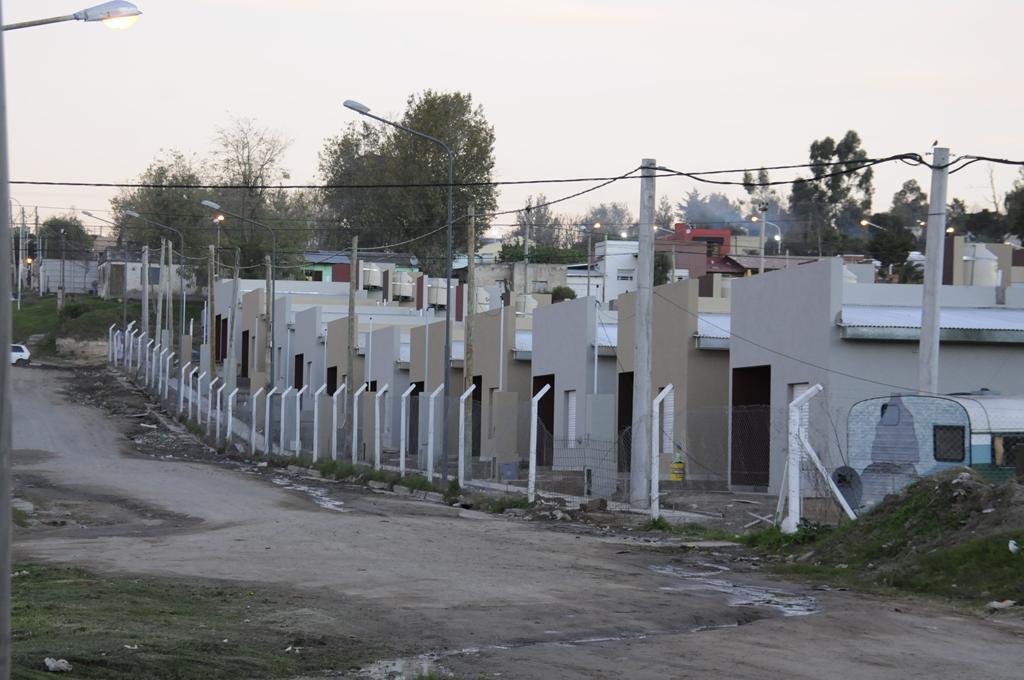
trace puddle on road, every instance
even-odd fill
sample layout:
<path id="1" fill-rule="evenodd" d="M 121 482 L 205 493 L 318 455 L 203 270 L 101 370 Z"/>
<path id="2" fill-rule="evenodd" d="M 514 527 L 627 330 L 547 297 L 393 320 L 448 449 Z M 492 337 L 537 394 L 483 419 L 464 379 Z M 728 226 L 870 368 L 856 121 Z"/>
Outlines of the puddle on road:
<path id="1" fill-rule="evenodd" d="M 320 507 L 338 512 L 349 512 L 342 501 L 330 497 L 326 490 L 311 486 L 298 483 L 287 477 L 276 475 L 271 479 L 274 484 L 283 488 L 306 494 Z"/>
<path id="2" fill-rule="evenodd" d="M 730 570 L 726 567 L 709 563 L 699 563 L 695 566 L 703 570 L 690 570 L 668 565 L 650 567 L 651 571 L 680 580 L 678 585 L 661 587 L 666 591 L 710 591 L 722 593 L 727 596 L 727 605 L 734 607 L 765 607 L 777 610 L 785 617 L 804 616 L 819 613 L 821 609 L 816 599 L 810 596 L 800 595 L 781 590 L 749 585 L 738 584 L 720 577 Z"/>

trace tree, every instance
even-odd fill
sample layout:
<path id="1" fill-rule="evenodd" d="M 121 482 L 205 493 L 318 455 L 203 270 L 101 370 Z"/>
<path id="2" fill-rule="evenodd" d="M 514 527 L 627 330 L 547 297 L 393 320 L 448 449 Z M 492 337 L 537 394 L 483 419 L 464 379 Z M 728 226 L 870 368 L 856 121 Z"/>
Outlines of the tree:
<path id="1" fill-rule="evenodd" d="M 531 242 L 539 245 L 558 246 L 564 243 L 572 243 L 576 240 L 572 235 L 564 233 L 568 225 L 563 224 L 562 218 L 551 210 L 550 206 L 546 205 L 547 199 L 544 194 L 538 194 L 535 198 L 529 195 L 523 210 L 516 213 L 516 226 L 512 234 L 525 240 L 528 230 Z"/>
<path id="2" fill-rule="evenodd" d="M 870 222 L 884 228 L 866 227 L 872 232 L 867 244 L 867 252 L 875 259 L 880 261 L 883 266 L 894 265 L 905 262 L 910 251 L 916 248 L 916 240 L 910 230 L 906 228 L 901 220 L 890 213 L 876 213 L 869 218 Z"/>
<path id="3" fill-rule="evenodd" d="M 1005 198 L 1006 218 L 1006 226 L 1009 232 L 1018 236 L 1024 237 L 1024 169 L 1022 169 L 1020 177 L 1015 182 L 1012 189 L 1007 193 Z"/>
<path id="4" fill-rule="evenodd" d="M 653 275 L 654 285 L 660 285 L 672 282 L 673 274 L 673 263 L 671 253 L 665 252 L 656 253 Z"/>
<path id="5" fill-rule="evenodd" d="M 663 229 L 672 230 L 676 220 L 676 211 L 667 196 L 663 195 L 660 199 L 655 211 L 654 220 L 655 226 L 659 227 Z"/>
<path id="6" fill-rule="evenodd" d="M 738 226 L 744 226 L 745 222 L 742 210 L 742 204 L 721 193 L 712 193 L 703 197 L 698 190 L 694 189 L 677 205 L 677 209 L 687 224 L 694 227 L 719 228 L 730 228 Z"/>
<path id="7" fill-rule="evenodd" d="M 338 136 L 326 140 L 320 154 L 319 175 L 326 185 L 404 185 L 386 188 L 364 189 L 337 188 L 324 190 L 322 199 L 327 218 L 336 224 L 317 241 L 323 247 L 347 248 L 353 235 L 359 234 L 361 246 L 380 246 L 392 243 L 409 242 L 398 247 L 413 251 L 433 274 L 443 272 L 445 263 L 447 204 L 447 158 L 444 152 L 436 145 L 385 124 L 352 123 Z M 396 122 L 444 141 L 454 152 L 454 174 L 457 185 L 454 191 L 455 247 L 465 244 L 465 228 L 459 228 L 470 204 L 474 206 L 480 231 L 487 228 L 480 217 L 495 211 L 498 190 L 491 183 L 494 164 L 494 129 L 468 93 L 427 91 L 408 97 L 406 109 Z M 409 186 L 428 183 L 435 186 Z"/>
<path id="8" fill-rule="evenodd" d="M 86 259 L 92 254 L 95 237 L 87 233 L 81 220 L 73 214 L 53 216 L 44 221 L 40 227 L 39 235 L 44 241 L 44 258 L 49 259 L 60 259 L 62 255 L 62 231 L 63 233 L 63 251 L 65 259 Z"/>
<path id="9" fill-rule="evenodd" d="M 809 153 L 809 160 L 813 164 L 810 178 L 801 178 L 794 181 L 789 201 L 790 212 L 801 226 L 800 235 L 806 246 L 817 245 L 817 249 L 822 252 L 824 240 L 835 241 L 833 237 L 825 237 L 829 231 L 840 230 L 849 234 L 857 232 L 860 220 L 870 211 L 873 191 L 873 170 L 864 164 L 868 154 L 862 149 L 859 135 L 850 129 L 838 143 L 830 137 L 812 142 Z"/>
<path id="10" fill-rule="evenodd" d="M 574 290 L 568 286 L 561 285 L 553 288 L 551 292 L 552 299 L 552 303 L 558 303 L 563 301 L 576 299 L 577 296 Z"/>
<path id="11" fill-rule="evenodd" d="M 961 198 L 954 198 L 947 207 L 947 214 L 946 218 L 949 225 L 962 228 L 968 211 L 966 204 Z"/>
<path id="12" fill-rule="evenodd" d="M 921 226 L 919 222 L 926 222 L 928 211 L 928 198 L 916 180 L 912 179 L 905 182 L 900 190 L 894 194 L 890 214 L 896 221 L 898 225 L 904 227 Z"/>
<path id="13" fill-rule="evenodd" d="M 620 232 L 626 232 L 627 237 L 635 236 L 636 224 L 628 207 L 625 203 L 613 202 L 608 204 L 602 203 L 589 209 L 580 220 L 581 224 L 591 229 L 598 222 L 601 226 L 601 231 L 608 234 L 609 238 L 614 239 L 620 238 Z"/>

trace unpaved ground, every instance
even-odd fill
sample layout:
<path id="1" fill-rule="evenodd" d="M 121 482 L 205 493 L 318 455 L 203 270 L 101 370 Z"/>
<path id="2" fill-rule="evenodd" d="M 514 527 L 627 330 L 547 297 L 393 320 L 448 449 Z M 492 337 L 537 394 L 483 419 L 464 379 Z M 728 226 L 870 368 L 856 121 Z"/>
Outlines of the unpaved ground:
<path id="1" fill-rule="evenodd" d="M 1024 632 L 1012 623 L 955 615 L 921 603 L 897 602 L 776 582 L 754 571 L 743 555 L 654 550 L 613 537 L 549 531 L 536 524 L 377 495 L 337 485 L 335 510 L 319 506 L 305 493 L 273 484 L 240 468 L 133 455 L 124 433 L 131 423 L 59 395 L 70 376 L 58 370 L 14 369 L 16 495 L 36 502 L 49 522 L 62 512 L 64 520 L 16 532 L 16 559 L 79 564 L 108 573 L 141 573 L 265 583 L 296 595 L 281 621 L 295 630 L 352 636 L 396 663 L 381 665 L 378 677 L 399 666 L 411 677 L 434 664 L 463 678 L 789 678 L 1020 677 Z"/>

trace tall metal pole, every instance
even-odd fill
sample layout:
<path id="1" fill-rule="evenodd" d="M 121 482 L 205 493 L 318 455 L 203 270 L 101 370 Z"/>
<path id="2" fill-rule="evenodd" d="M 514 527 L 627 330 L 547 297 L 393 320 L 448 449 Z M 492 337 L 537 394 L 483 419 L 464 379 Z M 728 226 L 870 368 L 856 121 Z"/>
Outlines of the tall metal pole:
<path id="1" fill-rule="evenodd" d="M 759 230 L 759 274 L 764 273 L 765 261 L 765 229 L 767 228 L 768 224 L 767 220 L 768 208 L 767 204 L 763 204 L 761 208 L 762 214 L 762 223 Z"/>
<path id="2" fill-rule="evenodd" d="M 160 242 L 160 258 L 158 272 L 158 280 L 156 288 L 157 304 L 155 323 L 155 332 L 154 337 L 157 345 L 163 344 L 162 332 L 164 321 L 164 280 L 165 272 L 164 268 L 166 245 L 165 239 L 161 237 Z"/>
<path id="3" fill-rule="evenodd" d="M 122 244 L 123 246 L 123 296 L 122 304 L 123 322 L 122 327 L 127 334 L 127 311 L 128 289 L 128 244 L 127 237 L 123 236 Z M 62 270 L 62 288 L 64 285 Z"/>
<path id="4" fill-rule="evenodd" d="M 215 275 L 216 249 L 215 245 L 210 245 L 208 251 L 208 325 L 209 377 L 211 381 L 216 375 L 216 368 L 217 348 L 219 344 L 219 324 L 215 324 Z"/>
<path id="5" fill-rule="evenodd" d="M 264 344 L 265 359 L 264 366 L 269 370 L 268 377 L 268 384 L 272 390 L 276 385 L 276 376 L 274 372 L 273 353 L 274 355 L 273 330 L 273 269 L 271 257 L 265 256 L 265 273 L 266 279 L 264 295 L 265 303 L 265 323 Z"/>
<path id="6" fill-rule="evenodd" d="M 651 449 L 652 407 L 653 392 L 652 387 L 652 315 L 654 247 L 653 234 L 656 160 L 644 159 L 641 164 L 642 172 L 638 233 L 637 289 L 635 299 L 635 349 L 631 447 L 630 502 L 635 507 L 642 507 L 649 499 L 647 484 Z"/>
<path id="7" fill-rule="evenodd" d="M 588 229 L 587 234 L 587 297 L 589 297 L 591 293 L 591 258 L 592 236 L 592 232 Z"/>
<path id="8" fill-rule="evenodd" d="M 926 256 L 923 289 L 921 327 L 919 350 L 919 392 L 933 394 L 938 393 L 940 321 L 939 292 L 941 287 L 944 252 L 949 149 L 937 146 L 933 151 L 933 165 L 926 236 Z"/>
<path id="9" fill-rule="evenodd" d="M 6 680 L 10 674 L 10 590 L 11 496 L 12 412 L 11 408 L 10 371 L 9 361 L 0 361 L 0 642 L 0 679 Z M 0 205 L 6 208 L 10 203 L 5 77 L 3 34 L 0 30 Z M 9 210 L 0 209 L 0 263 L 9 261 L 10 253 L 10 217 Z M 9 346 L 11 339 L 11 309 L 9 304 L 0 304 L 0 346 Z M 10 281 L 8 276 L 0 274 L 0 300 L 8 300 L 10 293 Z"/>
<path id="10" fill-rule="evenodd" d="M 442 443 L 444 454 L 442 461 L 441 472 L 443 482 L 448 482 L 449 452 L 449 425 L 451 401 L 451 339 L 452 329 L 451 318 L 452 296 L 451 284 L 453 268 L 453 199 L 454 177 L 454 154 L 448 146 L 439 142 L 447 153 L 448 159 L 447 223 L 447 254 L 445 326 L 444 379 L 444 391 Z"/>

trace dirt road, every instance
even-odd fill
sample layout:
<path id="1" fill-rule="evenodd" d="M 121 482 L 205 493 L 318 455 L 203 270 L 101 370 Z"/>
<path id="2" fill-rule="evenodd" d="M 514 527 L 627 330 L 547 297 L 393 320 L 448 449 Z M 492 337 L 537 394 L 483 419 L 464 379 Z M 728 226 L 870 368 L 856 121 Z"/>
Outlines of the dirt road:
<path id="1" fill-rule="evenodd" d="M 410 678 L 432 662 L 464 678 L 790 678 L 1020 677 L 1024 629 L 955 615 L 917 603 L 887 601 L 843 592 L 824 592 L 746 572 L 733 556 L 654 550 L 625 541 L 546 529 L 534 523 L 338 488 L 339 510 L 320 507 L 308 494 L 272 483 L 244 470 L 209 464 L 147 458 L 129 454 L 121 423 L 59 394 L 67 376 L 59 371 L 14 369 L 16 496 L 58 499 L 76 507 L 76 520 L 62 526 L 18 534 L 16 558 L 77 564 L 112 573 L 167 575 L 266 583 L 316 596 L 319 605 L 286 613 L 298 629 L 345 631 L 371 643 L 387 657 L 412 659 Z"/>

